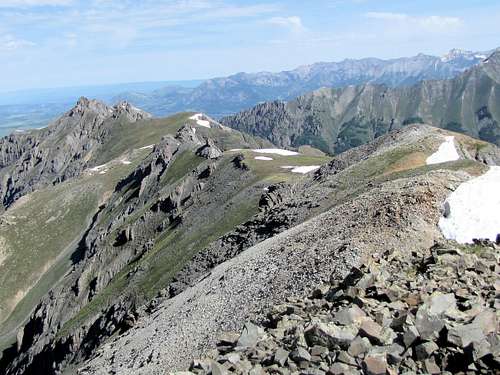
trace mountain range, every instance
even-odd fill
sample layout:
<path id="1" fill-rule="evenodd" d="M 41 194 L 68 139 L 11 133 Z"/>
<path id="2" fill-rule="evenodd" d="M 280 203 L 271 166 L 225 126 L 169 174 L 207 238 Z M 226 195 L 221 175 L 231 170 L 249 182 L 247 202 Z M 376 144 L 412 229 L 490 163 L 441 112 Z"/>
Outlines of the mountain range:
<path id="1" fill-rule="evenodd" d="M 113 105 L 84 97 L 47 127 L 14 133 L 0 140 L 0 371 L 4 375 L 154 375 L 168 373 L 183 375 L 343 374 L 444 373 L 497 373 L 500 369 L 500 337 L 498 310 L 500 236 L 498 225 L 500 177 L 499 118 L 500 51 L 486 56 L 454 50 L 441 59 L 427 56 L 387 61 L 373 59 L 307 66 L 288 73 L 247 75 L 204 82 L 208 97 L 192 96 L 197 89 L 182 88 L 191 100 L 232 110 L 248 99 L 237 94 L 245 91 L 254 99 L 273 94 L 300 96 L 287 102 L 276 100 L 219 120 L 203 112 L 182 112 L 160 119 L 126 100 Z M 343 83 L 341 88 L 316 88 L 323 81 Z"/>
<path id="2" fill-rule="evenodd" d="M 356 60 L 349 59 L 339 62 L 320 63 L 303 66 L 293 70 L 275 73 L 266 72 L 254 73 L 239 73 L 231 76 L 197 81 L 134 83 L 100 86 L 79 87 L 51 89 L 27 90 L 0 94 L 0 135 L 7 135 L 13 132 L 42 127 L 62 114 L 78 97 L 85 95 L 104 101 L 109 104 L 125 101 L 143 109 L 156 116 L 164 116 L 184 111 L 204 112 L 216 118 L 235 113 L 265 101 L 276 100 L 289 100 L 322 87 L 339 87 L 369 83 L 378 83 L 393 86 L 410 85 L 423 79 L 443 79 L 450 78 L 479 63 L 487 56 L 490 52 L 472 52 L 455 49 L 441 57 L 420 54 L 416 56 L 386 60 L 371 58 Z"/>
<path id="3" fill-rule="evenodd" d="M 169 87 L 149 93 L 131 92 L 118 95 L 114 101 L 125 100 L 156 115 L 165 115 L 188 110 L 203 112 L 215 117 L 231 114 L 265 101 L 274 100 L 288 100 L 322 87 L 339 87 L 369 83 L 384 84 L 393 87 L 410 85 L 425 79 L 441 79 L 452 78 L 485 59 L 489 53 L 485 52 L 476 53 L 454 49 L 442 57 L 420 54 L 416 56 L 385 60 L 374 58 L 369 58 L 357 60 L 347 59 L 340 62 L 328 62 L 302 66 L 290 71 L 275 73 L 266 72 L 254 73 L 240 73 L 226 77 L 208 79 L 195 88 L 177 87 Z"/>
<path id="4" fill-rule="evenodd" d="M 306 94 L 288 102 L 276 101 L 260 104 L 253 108 L 235 115 L 223 118 L 221 122 L 230 127 L 266 138 L 277 145 L 285 147 L 296 147 L 306 144 L 312 145 L 326 152 L 334 154 L 368 142 L 390 131 L 412 123 L 427 123 L 437 127 L 460 132 L 500 145 L 500 111 L 498 98 L 500 97 L 500 51 L 496 51 L 481 63 L 471 68 L 454 78 L 442 80 L 425 80 L 412 85 L 401 87 L 393 87 L 372 83 L 335 89 L 324 88 Z"/>

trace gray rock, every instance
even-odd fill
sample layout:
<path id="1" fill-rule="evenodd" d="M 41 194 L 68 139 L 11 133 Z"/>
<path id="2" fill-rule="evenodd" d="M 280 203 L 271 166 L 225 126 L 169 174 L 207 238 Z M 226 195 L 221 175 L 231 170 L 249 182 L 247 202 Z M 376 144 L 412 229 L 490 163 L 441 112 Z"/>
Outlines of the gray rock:
<path id="1" fill-rule="evenodd" d="M 363 370 L 369 375 L 385 375 L 387 371 L 387 362 L 384 354 L 368 354 L 362 362 Z"/>
<path id="2" fill-rule="evenodd" d="M 439 349 L 438 345 L 433 342 L 425 342 L 421 344 L 420 344 L 415 347 L 415 355 L 416 359 L 421 360 L 423 360 L 430 357 L 435 351 Z"/>
<path id="3" fill-rule="evenodd" d="M 199 148 L 196 152 L 197 155 L 203 157 L 207 159 L 216 159 L 220 158 L 223 154 L 221 150 L 216 146 L 213 140 L 209 139 L 207 139 L 205 145 Z"/>
<path id="4" fill-rule="evenodd" d="M 289 356 L 289 352 L 279 347 L 274 355 L 274 362 L 279 365 L 283 367 L 285 364 Z"/>
<path id="5" fill-rule="evenodd" d="M 371 346 L 369 339 L 365 337 L 362 337 L 358 336 L 351 342 L 348 349 L 348 353 L 352 356 L 354 357 L 358 357 L 362 355 L 370 350 Z"/>
<path id="6" fill-rule="evenodd" d="M 456 309 L 456 302 L 455 295 L 452 293 L 444 294 L 440 293 L 436 293 L 432 295 L 427 303 L 429 307 L 428 311 L 430 315 L 440 315 L 448 311 Z"/>
<path id="7" fill-rule="evenodd" d="M 324 346 L 330 349 L 334 348 L 338 346 L 343 349 L 347 349 L 351 341 L 356 337 L 358 330 L 355 326 L 350 326 L 340 327 L 334 324 L 317 323 L 307 328 L 304 334 L 306 340 L 309 346 L 318 345 Z"/>
<path id="8" fill-rule="evenodd" d="M 436 315 L 431 314 L 428 308 L 424 305 L 418 309 L 416 316 L 416 320 L 415 325 L 419 333 L 419 336 L 424 340 L 434 340 L 438 338 L 441 331 L 444 328 L 445 324 L 444 320 L 440 317 Z M 439 310 L 436 308 L 437 312 Z"/>
<path id="9" fill-rule="evenodd" d="M 358 324 L 366 317 L 366 313 L 362 310 L 356 305 L 352 305 L 352 306 L 344 308 L 337 312 L 334 316 L 334 321 L 339 324 L 344 325 Z"/>
<path id="10" fill-rule="evenodd" d="M 466 348 L 471 342 L 480 343 L 486 341 L 486 337 L 481 329 L 481 325 L 472 323 L 473 324 L 460 325 L 453 327 L 448 328 L 448 332 L 447 337 L 448 342 L 460 348 Z"/>
<path id="11" fill-rule="evenodd" d="M 250 322 L 245 324 L 240 337 L 237 342 L 237 347 L 255 347 L 257 343 L 261 340 L 264 335 L 264 332 L 262 328 Z"/>
<path id="12" fill-rule="evenodd" d="M 299 347 L 290 353 L 290 358 L 296 362 L 296 363 L 300 363 L 302 361 L 309 361 L 311 360 L 311 356 L 309 352 L 305 349 L 301 347 Z"/>

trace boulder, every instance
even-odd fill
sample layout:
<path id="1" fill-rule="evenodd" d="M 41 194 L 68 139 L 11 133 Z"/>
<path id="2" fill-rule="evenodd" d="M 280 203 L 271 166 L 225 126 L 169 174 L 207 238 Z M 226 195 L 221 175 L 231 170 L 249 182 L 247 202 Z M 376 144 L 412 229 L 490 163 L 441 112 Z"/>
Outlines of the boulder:
<path id="1" fill-rule="evenodd" d="M 249 322 L 245 324 L 245 325 L 239 338 L 237 342 L 237 347 L 255 347 L 257 343 L 261 340 L 264 335 L 264 331 L 261 327 Z"/>
<path id="2" fill-rule="evenodd" d="M 340 327 L 332 323 L 317 323 L 306 329 L 304 333 L 306 341 L 309 346 L 318 345 L 324 346 L 330 349 L 338 347 L 343 349 L 347 349 L 351 342 L 356 336 L 359 330 L 353 325 L 350 326 Z"/>
<path id="3" fill-rule="evenodd" d="M 386 358 L 384 354 L 368 354 L 362 362 L 363 368 L 366 374 L 371 375 L 385 375 L 387 371 L 387 363 Z"/>

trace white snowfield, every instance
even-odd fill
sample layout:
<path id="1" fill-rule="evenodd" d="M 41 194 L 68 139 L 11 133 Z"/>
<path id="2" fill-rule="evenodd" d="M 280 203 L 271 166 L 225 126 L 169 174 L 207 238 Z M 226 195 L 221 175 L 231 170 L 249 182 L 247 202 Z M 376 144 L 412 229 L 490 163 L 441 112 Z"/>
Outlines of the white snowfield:
<path id="1" fill-rule="evenodd" d="M 266 161 L 272 161 L 273 159 L 273 158 L 262 156 L 257 156 L 253 159 L 257 160 Z"/>
<path id="2" fill-rule="evenodd" d="M 445 213 L 439 222 L 439 226 L 445 238 L 457 241 L 459 243 L 471 243 L 474 238 L 487 239 L 495 241 L 498 234 L 500 234 L 500 166 L 493 166 L 486 173 L 481 176 L 468 181 L 460 185 L 448 198 L 445 203 Z"/>
<path id="3" fill-rule="evenodd" d="M 107 166 L 107 164 L 101 164 L 103 165 L 99 165 L 89 169 L 91 170 L 89 171 L 95 172 L 99 172 L 101 170 L 105 169 Z"/>
<path id="4" fill-rule="evenodd" d="M 426 161 L 427 165 L 437 164 L 446 162 L 453 161 L 460 159 L 460 157 L 455 147 L 454 136 L 445 136 L 445 142 L 442 143 L 437 151 L 427 158 Z"/>
<path id="5" fill-rule="evenodd" d="M 283 166 L 280 168 L 286 169 L 290 169 L 292 173 L 294 173 L 305 174 L 316 170 L 320 168 L 320 166 L 316 166 L 315 165 L 311 166 Z"/>
<path id="6" fill-rule="evenodd" d="M 299 153 L 293 151 L 281 149 L 253 149 L 252 151 L 256 153 L 271 154 L 275 154 L 285 156 L 292 156 L 299 155 Z"/>
<path id="7" fill-rule="evenodd" d="M 154 148 L 155 145 L 153 144 L 150 145 L 144 146 L 138 149 L 142 150 L 146 149 L 150 149 Z"/>
<path id="8" fill-rule="evenodd" d="M 203 115 L 201 112 L 190 117 L 190 119 L 196 121 L 197 125 L 202 126 L 207 128 L 211 128 L 210 123 L 208 120 L 204 120 L 202 119 Z"/>
<path id="9" fill-rule="evenodd" d="M 125 165 L 127 165 L 131 164 L 131 161 L 125 160 L 121 160 L 121 163 Z"/>

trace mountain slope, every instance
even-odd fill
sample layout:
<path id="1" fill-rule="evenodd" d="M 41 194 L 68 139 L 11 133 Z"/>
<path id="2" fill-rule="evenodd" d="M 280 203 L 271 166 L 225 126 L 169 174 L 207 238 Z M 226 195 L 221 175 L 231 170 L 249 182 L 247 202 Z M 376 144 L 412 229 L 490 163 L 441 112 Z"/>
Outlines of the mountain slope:
<path id="1" fill-rule="evenodd" d="M 109 126 L 106 122 L 96 125 L 95 131 L 106 131 L 106 143 L 93 149 L 92 162 L 83 165 L 80 173 L 51 187 L 39 186 L 10 206 L 2 216 L 4 224 L 0 231 L 3 241 L 1 265 L 2 270 L 0 343 L 3 348 L 17 338 L 20 347 L 14 350 L 47 349 L 54 344 L 72 361 L 92 351 L 102 338 L 121 330 L 122 326 L 110 322 L 110 316 L 121 321 L 129 311 L 150 301 L 197 252 L 257 212 L 261 193 L 266 182 L 293 180 L 299 175 L 275 165 L 259 168 L 257 151 L 269 143 L 224 127 L 203 114 L 181 114 L 168 119 L 155 119 Z M 293 155 L 295 165 L 313 163 L 319 166 L 330 158 L 322 156 Z M 37 371 L 49 364 L 47 371 L 53 371 L 50 361 L 45 358 L 41 364 L 29 357 L 28 371 Z M 236 150 L 223 157 L 222 150 L 244 148 L 242 152 L 253 159 L 246 163 L 239 159 Z M 75 143 L 79 144 L 89 136 L 83 131 Z M 33 311 L 25 329 L 17 329 Z M 61 137 L 58 144 L 66 145 L 69 139 Z M 287 163 L 287 156 L 276 155 L 283 163 Z M 155 145 L 144 143 L 151 140 L 160 142 Z M 41 167 L 41 175 L 48 173 Z M 80 165 L 78 157 L 73 163 Z M 6 351 L 4 361 L 10 357 Z"/>
<path id="2" fill-rule="evenodd" d="M 411 123 L 426 123 L 442 128 L 464 133 L 500 145 L 500 110 L 498 104 L 500 93 L 500 52 L 496 51 L 484 62 L 453 79 L 436 81 L 425 81 L 413 86 L 394 88 L 372 84 L 335 89 L 321 89 L 288 102 L 273 102 L 262 104 L 234 116 L 226 117 L 220 121 L 226 125 L 236 129 L 263 137 L 280 146 L 286 147 L 310 144 L 330 153 L 337 153 L 370 141 L 383 134 Z"/>
<path id="3" fill-rule="evenodd" d="M 451 188 L 486 171 L 489 167 L 475 159 L 491 163 L 500 157 L 498 148 L 470 138 L 425 126 L 409 127 L 382 137 L 369 144 L 340 155 L 317 171 L 303 177 L 293 171 L 297 166 L 311 167 L 326 163 L 330 158 L 270 149 L 263 150 L 242 141 L 227 143 L 227 147 L 217 146 L 238 132 L 217 125 L 202 115 L 193 115 L 178 132 L 165 136 L 135 168 L 118 182 L 85 231 L 74 254 L 71 270 L 42 299 L 17 337 L 17 344 L 5 353 L 0 367 L 6 374 L 73 373 L 89 358 L 87 373 L 156 373 L 187 366 L 192 357 L 211 347 L 218 333 L 226 329 L 238 329 L 247 318 L 257 318 L 264 307 L 287 296 L 305 293 L 334 272 L 334 277 L 340 277 L 365 254 L 371 254 L 381 246 L 400 248 L 431 245 L 434 239 L 442 238 L 437 226 L 443 202 Z M 454 137 L 459 161 L 427 166 L 425 159 L 439 148 L 448 135 Z"/>
<path id="4" fill-rule="evenodd" d="M 233 332 L 241 330 L 246 319 L 267 324 L 272 316 L 266 317 L 265 312 L 276 303 L 293 302 L 308 295 L 320 284 L 342 280 L 353 266 L 359 266 L 368 258 L 375 258 L 383 253 L 401 253 L 405 255 L 427 250 L 443 238 L 437 225 L 442 213 L 442 204 L 451 189 L 489 169 L 485 165 L 472 160 L 465 159 L 427 167 L 425 160 L 449 134 L 429 127 L 408 127 L 381 138 L 375 143 L 342 154 L 320 170 L 317 174 L 295 184 L 278 190 L 280 199 L 268 212 L 295 217 L 300 211 L 310 213 L 314 216 L 286 225 L 280 233 L 247 249 L 206 273 L 181 294 L 162 302 L 149 314 L 140 317 L 130 330 L 103 346 L 91 360 L 79 368 L 82 374 L 102 374 L 113 372 L 124 374 L 150 374 L 186 369 L 194 358 L 207 352 L 211 353 L 217 342 L 226 342 L 219 347 L 221 351 L 230 350 Z M 457 140 L 457 147 L 465 152 L 473 147 L 474 140 L 464 137 Z M 292 322 L 285 321 L 272 332 L 279 338 L 284 336 Z M 225 357 L 226 369 L 240 360 Z M 259 333 L 251 330 L 246 337 L 251 342 Z M 254 351 L 249 357 L 261 360 L 261 351 Z M 402 163 L 403 156 L 414 163 Z M 257 363 L 252 359 L 248 371 Z M 220 339 L 224 331 L 232 332 Z M 196 364 L 194 371 L 203 371 Z M 242 360 L 244 347 L 239 349 Z M 296 316 L 289 319 L 304 319 Z M 241 341 L 238 346 L 247 346 Z"/>
<path id="5" fill-rule="evenodd" d="M 23 134 L 16 134 L 1 140 L 5 166 L 0 172 L 15 188 L 16 195 L 6 195 L 11 199 L 0 218 L 0 348 L 4 349 L 15 337 L 19 327 L 29 315 L 42 297 L 68 272 L 78 263 L 85 244 L 84 239 L 113 194 L 116 186 L 139 166 L 150 154 L 155 143 L 160 142 L 163 137 L 174 134 L 183 126 L 192 126 L 202 140 L 210 133 L 214 142 L 210 144 L 215 149 L 229 149 L 237 147 L 254 148 L 269 146 L 268 142 L 225 128 L 206 116 L 184 113 L 164 119 L 152 119 L 124 103 L 111 109 L 100 102 L 81 99 L 73 109 L 46 129 Z M 187 154 L 181 156 L 174 166 L 173 177 L 180 178 L 199 162 L 203 157 L 191 157 Z M 202 155 L 213 148 L 205 147 Z M 37 162 L 29 162 L 36 154 Z"/>
<path id="6" fill-rule="evenodd" d="M 289 100 L 322 87 L 340 87 L 370 83 L 375 84 L 383 84 L 393 87 L 410 85 L 425 79 L 443 79 L 455 77 L 467 69 L 481 62 L 486 56 L 482 53 L 474 53 L 466 51 L 454 50 L 442 58 L 420 54 L 413 57 L 385 60 L 370 58 L 355 60 L 349 59 L 339 62 L 314 64 L 300 67 L 294 70 L 276 73 L 265 72 L 255 73 L 240 73 L 226 77 L 216 78 L 205 81 L 195 88 L 170 87 L 150 93 L 125 93 L 116 97 L 115 100 L 126 100 L 157 115 L 162 115 L 189 110 L 203 111 L 217 117 L 237 112 L 264 101 L 277 100 Z"/>

